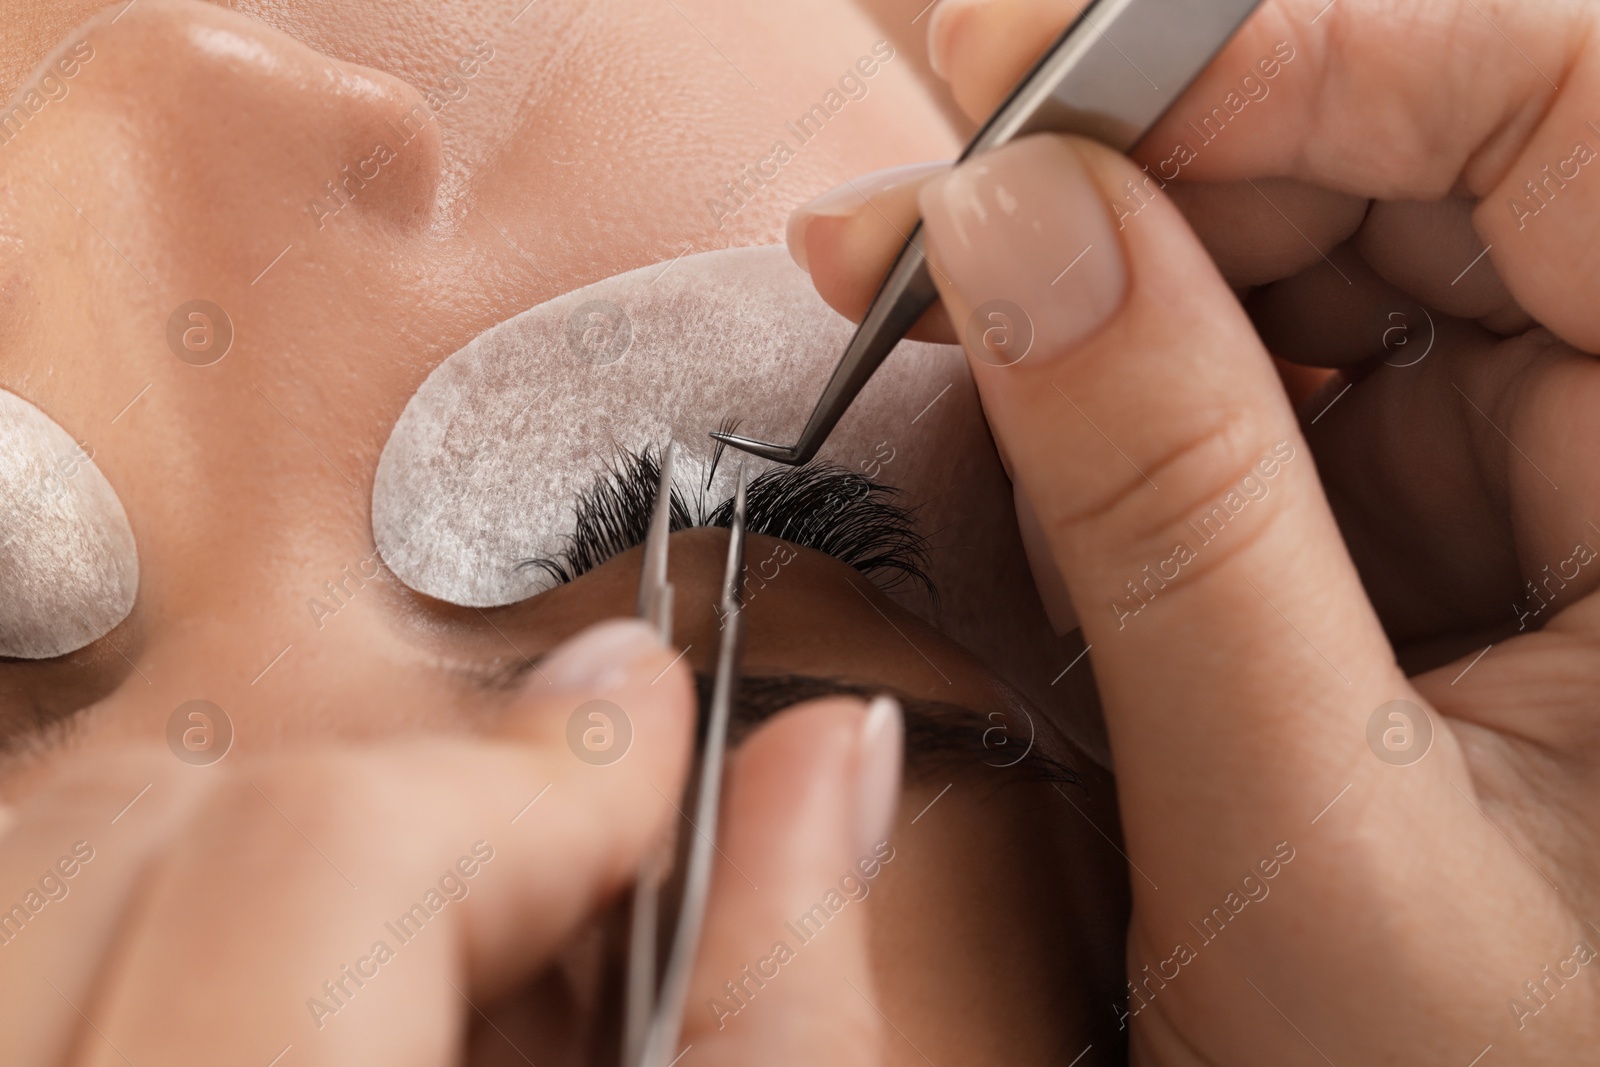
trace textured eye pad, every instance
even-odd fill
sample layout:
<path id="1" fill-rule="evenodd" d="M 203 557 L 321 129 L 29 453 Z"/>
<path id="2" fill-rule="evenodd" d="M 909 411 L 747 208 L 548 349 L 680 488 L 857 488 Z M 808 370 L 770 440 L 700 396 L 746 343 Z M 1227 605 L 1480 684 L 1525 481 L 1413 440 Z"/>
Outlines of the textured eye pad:
<path id="1" fill-rule="evenodd" d="M 138 557 L 133 535 L 121 502 L 86 450 L 39 408 L 11 393 L 0 390 L 0 656 L 30 659 L 52 658 L 83 648 L 115 628 L 132 610 L 138 585 Z"/>
<path id="2" fill-rule="evenodd" d="M 511 604 L 544 590 L 552 580 L 537 568 L 516 568 L 517 560 L 558 554 L 572 528 L 574 499 L 622 448 L 637 449 L 674 437 L 681 445 L 679 483 L 692 483 L 713 449 L 707 434 L 729 415 L 744 416 L 743 429 L 780 436 L 796 433 L 854 327 L 826 305 L 781 246 L 711 251 L 617 275 L 538 305 L 480 335 L 437 367 L 409 402 L 384 449 L 375 478 L 372 506 L 373 535 L 383 560 L 404 583 L 420 592 L 456 605 L 483 607 Z M 848 414 L 819 457 L 876 476 L 892 446 L 879 444 L 892 414 L 898 443 L 929 461 L 950 462 L 907 430 L 939 434 L 937 419 L 912 427 L 909 420 L 943 382 L 967 375 L 959 348 L 906 341 Z M 734 453 L 720 468 L 712 493 L 731 493 Z M 986 435 L 974 405 L 961 413 L 983 441 Z M 891 482 L 914 465 L 904 457 L 881 476 Z M 972 447 L 945 431 L 947 448 Z"/>

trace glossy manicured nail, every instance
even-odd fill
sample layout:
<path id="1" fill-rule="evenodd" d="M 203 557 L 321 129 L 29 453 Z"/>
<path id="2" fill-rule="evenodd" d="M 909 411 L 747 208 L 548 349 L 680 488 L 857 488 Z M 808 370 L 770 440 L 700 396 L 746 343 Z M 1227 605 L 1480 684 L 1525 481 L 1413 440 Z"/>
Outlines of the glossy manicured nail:
<path id="1" fill-rule="evenodd" d="M 558 647 L 542 661 L 533 684 L 538 686 L 540 676 L 555 688 L 596 692 L 612 691 L 625 685 L 640 664 L 665 649 L 652 625 L 637 619 L 614 619 L 595 624 Z"/>
<path id="2" fill-rule="evenodd" d="M 916 184 L 950 167 L 949 161 L 934 161 L 893 167 L 860 176 L 838 186 L 795 209 L 787 222 L 786 241 L 792 257 L 804 269 L 809 269 L 806 247 L 806 235 L 811 223 L 820 218 L 850 219 L 863 210 L 873 210 L 868 205 L 884 197 L 891 197 L 898 193 L 914 201 Z"/>
<path id="3" fill-rule="evenodd" d="M 1052 360 L 1098 330 L 1119 307 L 1127 290 L 1127 270 L 1122 249 L 1103 195 L 1067 137 L 1032 136 L 981 156 L 922 186 L 919 197 L 930 256 L 952 320 L 974 358 L 995 365 Z"/>
<path id="4" fill-rule="evenodd" d="M 903 718 L 899 703 L 892 697 L 880 695 L 870 702 L 860 729 L 857 763 L 857 837 L 855 843 L 858 855 L 868 855 L 875 845 L 888 838 L 899 799 L 903 748 Z"/>

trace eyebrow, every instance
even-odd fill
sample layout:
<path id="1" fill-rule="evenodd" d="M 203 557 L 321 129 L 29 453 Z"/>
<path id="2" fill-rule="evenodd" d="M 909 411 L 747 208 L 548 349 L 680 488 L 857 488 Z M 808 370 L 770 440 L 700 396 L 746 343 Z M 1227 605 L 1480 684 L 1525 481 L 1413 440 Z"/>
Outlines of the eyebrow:
<path id="1" fill-rule="evenodd" d="M 1073 747 L 1047 717 L 1018 703 L 1026 722 L 1025 729 L 1008 710 L 983 714 L 965 705 L 918 698 L 885 685 L 803 674 L 741 675 L 737 681 L 729 730 L 729 746 L 736 747 L 768 719 L 797 704 L 831 696 L 845 696 L 868 700 L 883 693 L 894 697 L 902 707 L 906 770 L 911 777 L 926 777 L 941 771 L 969 771 L 981 765 L 1010 772 L 1012 779 L 1081 786 L 1083 777 L 1073 768 Z M 504 664 L 485 673 L 468 672 L 467 677 L 479 687 L 503 691 L 515 690 L 529 673 L 537 669 L 534 660 Z M 712 675 L 695 671 L 698 709 L 697 743 L 703 736 L 709 714 Z M 1012 744 L 1021 744 L 1025 755 L 1013 756 Z"/>

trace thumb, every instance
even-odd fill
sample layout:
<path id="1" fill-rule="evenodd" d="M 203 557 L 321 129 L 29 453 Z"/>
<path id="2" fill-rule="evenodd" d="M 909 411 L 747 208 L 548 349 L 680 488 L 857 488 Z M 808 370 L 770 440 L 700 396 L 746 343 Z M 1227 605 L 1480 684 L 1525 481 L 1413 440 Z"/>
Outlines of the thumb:
<path id="1" fill-rule="evenodd" d="M 1212 887 L 1277 839 L 1271 813 L 1314 813 L 1349 779 L 1335 779 L 1361 749 L 1368 715 L 1386 701 L 1411 696 L 1342 542 L 1287 398 L 1244 313 L 1178 211 L 1132 163 L 1100 145 L 1074 138 L 1040 135 L 981 156 L 928 183 L 920 195 L 934 277 L 965 345 L 993 432 L 1013 472 L 1018 498 L 1042 541 L 1034 572 L 1056 570 L 1082 622 L 1106 710 L 1131 849 L 1158 840 L 1178 882 Z"/>
<path id="2" fill-rule="evenodd" d="M 893 850 L 886 839 L 898 799 L 903 728 L 895 701 L 881 697 L 865 708 L 855 700 L 829 699 L 784 712 L 743 745 L 731 770 L 724 806 L 726 834 L 686 1017 L 684 1067 L 717 1067 L 758 1063 L 780 1067 L 818 1064 L 865 1067 L 879 1063 L 884 1034 L 869 966 L 867 895 Z"/>

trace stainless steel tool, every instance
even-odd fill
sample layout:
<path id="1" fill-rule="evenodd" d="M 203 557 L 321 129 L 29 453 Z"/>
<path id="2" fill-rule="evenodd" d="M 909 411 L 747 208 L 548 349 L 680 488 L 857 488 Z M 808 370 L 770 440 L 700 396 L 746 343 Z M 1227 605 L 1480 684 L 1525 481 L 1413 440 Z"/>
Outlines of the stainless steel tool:
<path id="1" fill-rule="evenodd" d="M 962 161 L 1034 132 L 1068 132 L 1092 137 L 1123 152 L 1129 150 L 1150 130 L 1237 31 L 1261 0 L 1091 0 L 977 133 L 959 157 Z M 795 445 L 776 445 L 722 430 L 711 436 L 743 451 L 787 465 L 811 460 L 876 369 L 938 296 L 923 249 L 922 226 L 917 223 L 842 356 Z"/>
<path id="2" fill-rule="evenodd" d="M 718 611 L 723 620 L 707 723 L 698 761 L 699 768 L 681 892 L 665 967 L 658 972 L 659 908 L 662 887 L 671 862 L 669 849 L 656 850 L 642 865 L 633 896 L 624 1016 L 623 1067 L 667 1067 L 681 1054 L 677 1047 L 709 892 L 729 723 L 742 646 L 743 624 L 741 608 L 747 484 L 743 466 L 739 472 Z M 663 452 L 659 483 L 646 542 L 637 603 L 638 616 L 654 624 L 665 643 L 671 640 L 673 592 L 667 572 L 674 448 L 670 442 Z"/>

